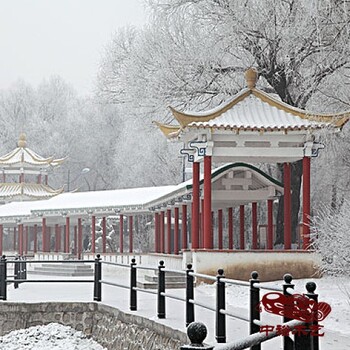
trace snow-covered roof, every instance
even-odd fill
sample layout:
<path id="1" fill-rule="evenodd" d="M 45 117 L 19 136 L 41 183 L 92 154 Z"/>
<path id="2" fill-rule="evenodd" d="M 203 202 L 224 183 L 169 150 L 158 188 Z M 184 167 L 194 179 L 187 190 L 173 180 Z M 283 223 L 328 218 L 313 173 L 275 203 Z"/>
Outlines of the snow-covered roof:
<path id="1" fill-rule="evenodd" d="M 61 164 L 66 158 L 58 159 L 54 159 L 54 157 L 50 157 L 46 158 L 42 157 L 32 150 L 26 147 L 26 136 L 23 132 L 20 136 L 18 143 L 18 147 L 12 151 L 0 157 L 0 166 L 4 168 L 10 167 L 33 168 L 39 168 L 41 169 L 51 167 L 55 167 Z"/>
<path id="2" fill-rule="evenodd" d="M 192 179 L 177 185 L 112 190 L 68 193 L 62 193 L 50 199 L 30 202 L 14 202 L 0 206 L 0 221 L 4 223 L 13 222 L 15 218 L 19 219 L 24 218 L 40 222 L 42 216 L 61 217 L 68 215 L 107 215 L 139 213 L 149 212 L 155 210 L 163 210 L 168 207 L 179 205 L 183 202 L 190 201 L 192 192 Z M 213 170 L 212 175 L 214 206 L 223 208 L 229 206 L 274 198 L 283 192 L 283 185 L 252 165 L 240 163 L 226 165 Z M 202 177 L 199 184 L 204 185 Z"/>
<path id="3" fill-rule="evenodd" d="M 208 128 L 212 130 L 218 129 L 240 131 L 257 131 L 261 132 L 268 131 L 294 131 L 318 129 L 328 126 L 332 126 L 338 128 L 342 127 L 350 118 L 350 110 L 342 113 L 324 114 L 317 114 L 308 112 L 302 109 L 291 106 L 275 98 L 274 94 L 269 94 L 255 87 L 255 84 L 249 84 L 247 79 L 248 88 L 244 89 L 224 103 L 212 109 L 203 112 L 189 111 L 180 111 L 174 108 L 170 107 L 173 114 L 179 125 L 169 125 L 156 123 L 165 136 L 170 139 L 177 138 L 188 130 Z M 257 79 L 257 75 L 251 79 Z"/>

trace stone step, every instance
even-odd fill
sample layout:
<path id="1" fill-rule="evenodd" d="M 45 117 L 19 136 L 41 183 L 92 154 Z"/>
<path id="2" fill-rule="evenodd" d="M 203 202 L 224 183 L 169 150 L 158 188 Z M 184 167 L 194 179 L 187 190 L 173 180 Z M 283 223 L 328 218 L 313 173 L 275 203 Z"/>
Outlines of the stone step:
<path id="1" fill-rule="evenodd" d="M 65 276 L 74 277 L 87 276 L 91 276 L 93 275 L 93 271 L 73 271 L 69 272 L 65 271 L 47 271 L 34 270 L 26 272 L 29 274 L 33 274 L 49 276 Z"/>
<path id="2" fill-rule="evenodd" d="M 92 266 L 84 264 L 80 263 L 80 264 L 75 263 L 63 264 L 53 264 L 45 263 L 37 266 L 34 266 L 34 268 L 39 267 L 55 269 L 73 269 L 73 270 L 78 268 L 81 269 L 85 269 L 90 270 Z"/>
<path id="3" fill-rule="evenodd" d="M 94 274 L 94 270 L 88 265 L 82 263 L 66 264 L 51 264 L 47 263 L 47 264 L 38 265 L 34 265 L 34 270 L 29 269 L 27 273 L 47 275 L 60 276 L 90 276 Z"/>
<path id="4" fill-rule="evenodd" d="M 150 289 L 156 289 L 158 288 L 158 284 L 153 282 L 142 281 L 138 281 L 137 283 L 137 287 L 139 288 Z M 186 283 L 184 282 L 166 282 L 165 287 L 167 289 L 185 288 L 186 287 Z"/>
<path id="5" fill-rule="evenodd" d="M 167 274 L 166 273 L 165 278 L 166 283 L 169 282 L 184 282 L 186 281 L 186 277 L 182 275 L 180 275 L 174 276 L 176 275 L 171 276 L 167 276 Z M 153 282 L 157 283 L 158 279 L 158 276 L 152 275 L 145 275 L 144 277 L 145 281 L 149 282 Z"/>

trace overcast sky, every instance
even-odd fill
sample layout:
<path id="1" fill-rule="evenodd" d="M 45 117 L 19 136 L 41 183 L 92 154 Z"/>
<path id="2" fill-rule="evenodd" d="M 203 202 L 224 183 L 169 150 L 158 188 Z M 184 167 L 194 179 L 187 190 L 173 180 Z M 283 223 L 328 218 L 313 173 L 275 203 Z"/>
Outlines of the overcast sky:
<path id="1" fill-rule="evenodd" d="M 104 47 L 109 41 L 113 32 L 119 27 L 129 24 L 141 26 L 147 21 L 142 0 L 0 0 L 0 89 L 6 89 L 18 79 L 22 79 L 35 86 L 41 81 L 51 75 L 60 75 L 81 94 L 91 93 L 99 62 Z"/>

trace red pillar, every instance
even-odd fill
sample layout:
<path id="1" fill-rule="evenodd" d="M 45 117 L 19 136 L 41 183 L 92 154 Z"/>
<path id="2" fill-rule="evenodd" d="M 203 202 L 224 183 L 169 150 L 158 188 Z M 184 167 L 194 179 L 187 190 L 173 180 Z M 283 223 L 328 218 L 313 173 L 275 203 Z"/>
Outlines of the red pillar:
<path id="1" fill-rule="evenodd" d="M 60 234 L 58 230 L 59 226 L 58 224 L 55 224 L 55 252 L 58 253 L 59 251 L 59 234 Z"/>
<path id="2" fill-rule="evenodd" d="M 37 228 L 37 224 L 35 224 L 33 230 L 33 252 L 36 253 L 37 253 L 38 248 L 37 241 L 37 235 L 38 231 Z"/>
<path id="3" fill-rule="evenodd" d="M 47 226 L 47 230 L 45 231 L 47 231 L 46 236 L 47 236 L 46 241 L 46 251 L 49 252 L 51 251 L 51 227 L 49 226 Z"/>
<path id="4" fill-rule="evenodd" d="M 124 242 L 123 244 L 124 227 L 124 218 L 122 214 L 120 214 L 119 220 L 120 226 L 119 224 L 120 242 L 119 241 L 120 249 L 120 253 L 123 253 L 123 248 Z"/>
<path id="5" fill-rule="evenodd" d="M 160 253 L 164 253 L 165 252 L 164 241 L 165 228 L 164 225 L 164 211 L 161 211 L 160 214 Z"/>
<path id="6" fill-rule="evenodd" d="M 245 220 L 244 205 L 240 205 L 240 249 L 243 250 L 245 249 Z"/>
<path id="7" fill-rule="evenodd" d="M 178 254 L 179 252 L 179 209 L 180 208 L 176 207 L 174 209 L 174 254 Z"/>
<path id="8" fill-rule="evenodd" d="M 199 248 L 203 248 L 204 246 L 204 199 L 201 199 L 201 207 L 199 219 L 200 219 L 199 236 Z"/>
<path id="9" fill-rule="evenodd" d="M 211 204 L 212 206 L 211 199 L 211 156 L 205 156 L 204 159 L 204 249 L 213 249 L 212 230 L 212 213 Z"/>
<path id="10" fill-rule="evenodd" d="M 198 249 L 199 247 L 199 226 L 200 220 L 199 222 L 200 200 L 199 194 L 200 190 L 199 180 L 200 170 L 200 164 L 197 162 L 193 162 L 193 175 L 192 184 L 193 188 L 192 197 L 192 223 L 191 228 L 192 226 L 192 249 Z"/>
<path id="11" fill-rule="evenodd" d="M 103 217 L 102 220 L 102 253 L 106 253 L 106 230 L 107 232 L 106 223 L 106 217 Z"/>
<path id="12" fill-rule="evenodd" d="M 0 256 L 4 255 L 3 254 L 3 225 L 0 225 Z"/>
<path id="13" fill-rule="evenodd" d="M 309 249 L 310 243 L 310 215 L 311 211 L 310 194 L 310 179 L 311 161 L 310 157 L 304 157 L 303 160 L 303 189 L 302 187 L 303 193 L 303 249 L 305 250 Z"/>
<path id="14" fill-rule="evenodd" d="M 37 177 L 37 183 L 40 184 L 41 184 L 42 178 L 41 180 L 42 177 L 40 173 Z"/>
<path id="15" fill-rule="evenodd" d="M 187 206 L 188 205 L 184 204 L 182 206 L 182 217 L 181 215 L 182 221 L 182 229 L 181 227 L 182 235 L 182 249 L 186 249 L 188 248 L 187 245 Z"/>
<path id="16" fill-rule="evenodd" d="M 129 253 L 133 253 L 133 216 L 129 216 L 129 222 L 128 226 L 129 234 Z"/>
<path id="17" fill-rule="evenodd" d="M 43 217 L 42 220 L 42 252 L 47 252 L 47 231 L 46 222 L 46 218 Z"/>
<path id="18" fill-rule="evenodd" d="M 77 231 L 77 227 L 75 224 L 74 229 L 74 252 L 75 256 L 77 253 L 77 246 L 78 236 Z"/>
<path id="19" fill-rule="evenodd" d="M 258 203 L 254 202 L 252 204 L 252 249 L 258 249 L 257 238 L 257 204 Z"/>
<path id="20" fill-rule="evenodd" d="M 284 163 L 284 249 L 291 249 L 291 168 L 289 163 Z"/>
<path id="21" fill-rule="evenodd" d="M 70 219 L 67 215 L 66 217 L 65 230 L 65 253 L 69 253 L 70 241 L 69 243 L 70 237 Z"/>
<path id="22" fill-rule="evenodd" d="M 82 243 L 83 239 L 82 234 L 82 219 L 80 218 L 78 218 L 78 236 L 77 249 L 77 253 L 78 259 L 81 259 L 82 255 Z"/>
<path id="23" fill-rule="evenodd" d="M 154 241 L 154 250 L 157 254 L 159 251 L 159 238 L 160 234 L 159 229 L 159 213 L 155 212 L 154 217 L 154 226 L 155 230 Z"/>
<path id="24" fill-rule="evenodd" d="M 28 253 L 28 245 L 29 237 L 28 230 L 28 226 L 26 226 L 25 228 L 24 226 L 24 231 L 23 244 L 24 248 L 23 249 L 25 255 L 29 254 Z"/>
<path id="25" fill-rule="evenodd" d="M 21 257 L 23 254 L 23 224 L 19 224 L 18 227 L 18 252 Z"/>
<path id="26" fill-rule="evenodd" d="M 272 250 L 273 248 L 273 200 L 269 199 L 268 202 L 268 219 L 267 238 L 267 248 L 268 250 Z"/>
<path id="27" fill-rule="evenodd" d="M 171 254 L 171 221 L 171 209 L 167 209 L 167 254 Z"/>
<path id="28" fill-rule="evenodd" d="M 229 208 L 228 209 L 228 233 L 229 245 L 229 249 L 233 249 L 234 248 L 233 239 L 233 208 L 231 207 Z"/>
<path id="29" fill-rule="evenodd" d="M 223 249 L 223 213 L 222 209 L 219 209 L 218 212 L 218 249 L 221 250 Z"/>
<path id="30" fill-rule="evenodd" d="M 95 245 L 96 237 L 96 217 L 93 215 L 92 214 L 91 221 L 91 251 L 93 254 L 96 253 L 96 243 Z"/>
<path id="31" fill-rule="evenodd" d="M 17 249 L 17 243 L 16 245 L 17 241 L 17 236 L 16 238 L 17 234 L 17 229 L 15 226 L 13 232 L 14 233 L 13 246 L 13 250 L 16 251 Z"/>

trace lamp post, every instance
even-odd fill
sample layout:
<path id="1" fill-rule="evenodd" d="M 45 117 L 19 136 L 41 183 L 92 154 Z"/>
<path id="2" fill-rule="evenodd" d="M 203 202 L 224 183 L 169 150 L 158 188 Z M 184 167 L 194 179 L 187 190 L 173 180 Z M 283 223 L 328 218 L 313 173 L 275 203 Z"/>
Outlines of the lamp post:
<path id="1" fill-rule="evenodd" d="M 83 168 L 79 174 L 72 180 L 70 180 L 70 170 L 68 170 L 67 179 L 67 192 L 71 191 L 70 190 L 70 185 L 71 181 L 72 183 L 74 182 L 81 177 L 81 176 L 86 174 L 90 172 L 90 168 L 86 168 L 88 167 L 84 168 Z"/>

